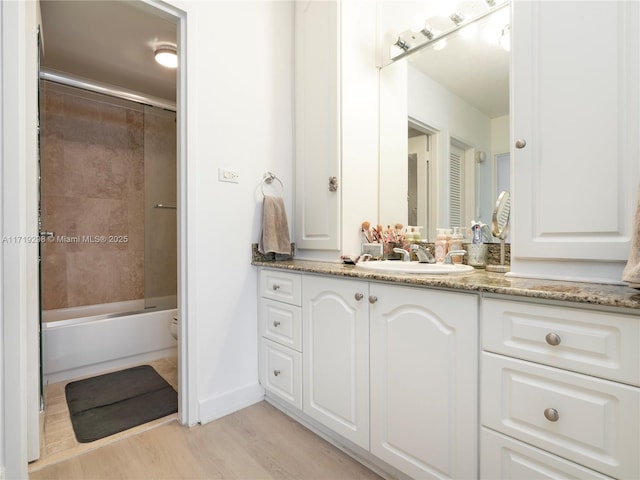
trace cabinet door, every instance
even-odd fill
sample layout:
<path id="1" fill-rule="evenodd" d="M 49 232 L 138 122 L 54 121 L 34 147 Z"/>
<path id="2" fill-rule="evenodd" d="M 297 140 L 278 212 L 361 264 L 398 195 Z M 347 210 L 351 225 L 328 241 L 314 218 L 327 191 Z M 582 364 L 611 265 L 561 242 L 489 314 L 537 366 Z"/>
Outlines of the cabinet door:
<path id="1" fill-rule="evenodd" d="M 574 259 L 573 275 L 607 278 L 612 275 L 619 281 L 623 262 L 628 257 L 639 172 L 640 145 L 638 133 L 640 126 L 640 71 L 637 64 L 640 51 L 640 6 L 638 2 L 618 1 L 513 2 L 512 100 L 514 196 L 512 270 L 519 271 L 540 268 L 540 259 Z M 567 275 L 568 265 L 548 263 L 543 269 L 556 269 L 552 274 Z M 516 144 L 518 139 L 526 141 L 526 146 Z"/>
<path id="2" fill-rule="evenodd" d="M 340 189 L 330 190 L 329 177 L 335 177 L 339 182 L 340 162 L 340 70 L 339 1 L 311 0 L 294 2 L 295 14 L 295 33 L 294 92 L 295 115 L 296 173 L 296 247 L 301 249 L 340 250 Z"/>
<path id="3" fill-rule="evenodd" d="M 475 295 L 433 291 L 422 289 L 372 284 L 370 288 L 371 301 L 376 300 L 370 305 L 371 343 L 371 452 L 393 466 L 414 478 L 477 478 L 478 415 L 477 410 L 477 318 L 478 300 Z"/>
<path id="4" fill-rule="evenodd" d="M 303 284 L 303 411 L 341 435 L 365 449 L 369 447 L 369 372 L 368 368 L 369 354 L 368 287 L 367 282 L 310 276 L 304 276 Z"/>

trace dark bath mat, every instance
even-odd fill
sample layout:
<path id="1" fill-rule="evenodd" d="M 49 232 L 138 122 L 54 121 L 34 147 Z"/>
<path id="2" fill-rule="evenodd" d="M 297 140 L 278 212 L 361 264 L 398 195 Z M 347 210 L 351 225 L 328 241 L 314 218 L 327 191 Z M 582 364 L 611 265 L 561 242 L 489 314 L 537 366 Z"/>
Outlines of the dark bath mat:
<path id="1" fill-rule="evenodd" d="M 178 411 L 177 393 L 150 365 L 144 365 L 69 383 L 64 387 L 74 432 L 79 443 L 87 443 L 174 413 Z"/>

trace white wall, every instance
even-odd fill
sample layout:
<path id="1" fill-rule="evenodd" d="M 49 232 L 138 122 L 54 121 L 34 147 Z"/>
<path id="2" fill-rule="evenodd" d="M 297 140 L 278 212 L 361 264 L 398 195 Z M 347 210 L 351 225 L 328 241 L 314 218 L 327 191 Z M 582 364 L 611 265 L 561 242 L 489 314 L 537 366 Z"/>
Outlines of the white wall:
<path id="1" fill-rule="evenodd" d="M 292 215 L 292 74 L 291 3 L 279 1 L 235 1 L 193 2 L 171 1 L 172 5 L 187 12 L 187 138 L 189 190 L 188 195 L 188 233 L 190 241 L 187 305 L 190 340 L 196 351 L 194 358 L 197 402 L 199 407 L 198 421 L 206 422 L 261 399 L 263 391 L 258 384 L 257 281 L 256 268 L 251 265 L 250 244 L 258 241 L 261 221 L 261 200 L 260 189 L 263 173 L 268 170 L 278 175 L 285 187 L 285 202 L 290 219 Z M 239 172 L 239 184 L 217 182 L 219 168 L 228 168 Z"/>

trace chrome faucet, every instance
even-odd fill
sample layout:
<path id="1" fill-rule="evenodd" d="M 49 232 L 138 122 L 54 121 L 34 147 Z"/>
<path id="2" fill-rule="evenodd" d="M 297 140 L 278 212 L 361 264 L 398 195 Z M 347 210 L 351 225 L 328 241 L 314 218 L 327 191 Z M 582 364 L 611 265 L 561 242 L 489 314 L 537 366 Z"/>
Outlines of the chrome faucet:
<path id="1" fill-rule="evenodd" d="M 408 253 L 405 249 L 399 248 L 394 248 L 393 251 L 394 252 L 402 255 L 402 261 L 404 262 L 408 262 L 410 261 L 410 257 L 409 252 Z"/>
<path id="2" fill-rule="evenodd" d="M 436 263 L 435 257 L 431 254 L 427 248 L 422 246 L 418 244 L 411 244 L 410 248 L 411 252 L 415 252 L 417 256 L 420 263 Z"/>
<path id="3" fill-rule="evenodd" d="M 462 256 L 466 254 L 466 250 L 454 250 L 447 253 L 444 260 L 444 264 L 453 264 L 452 257 L 457 256 Z"/>

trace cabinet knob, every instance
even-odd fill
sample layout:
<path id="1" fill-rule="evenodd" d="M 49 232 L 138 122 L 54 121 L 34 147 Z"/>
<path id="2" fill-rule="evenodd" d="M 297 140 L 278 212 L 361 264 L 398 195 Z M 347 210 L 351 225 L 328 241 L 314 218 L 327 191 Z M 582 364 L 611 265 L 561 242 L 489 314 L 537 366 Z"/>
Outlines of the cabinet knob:
<path id="1" fill-rule="evenodd" d="M 548 408 L 544 410 L 544 415 L 546 419 L 552 422 L 555 422 L 559 420 L 559 414 L 557 410 L 553 408 Z"/>
<path id="2" fill-rule="evenodd" d="M 273 326 L 276 327 L 280 326 L 281 322 L 276 320 L 273 321 Z"/>
<path id="3" fill-rule="evenodd" d="M 280 285 L 278 284 L 273 284 L 272 287 L 273 290 L 276 291 L 280 288 Z"/>
<path id="4" fill-rule="evenodd" d="M 526 140 L 524 139 L 517 139 L 515 143 L 516 148 L 521 149 L 525 147 L 526 145 Z"/>
<path id="5" fill-rule="evenodd" d="M 280 370 L 274 370 L 273 372 L 274 376 L 279 376 L 281 372 Z"/>
<path id="6" fill-rule="evenodd" d="M 559 345 L 561 342 L 561 338 L 558 334 L 551 332 L 547 334 L 545 338 L 547 343 L 550 345 L 555 346 Z"/>
<path id="7" fill-rule="evenodd" d="M 334 192 L 337 191 L 338 187 L 338 181 L 336 176 L 332 176 L 330 177 L 329 178 L 329 190 L 330 192 Z"/>
<path id="8" fill-rule="evenodd" d="M 372 295 L 373 296 L 369 296 L 369 303 L 373 304 L 377 302 L 377 297 Z"/>
<path id="9" fill-rule="evenodd" d="M 359 301 L 363 299 L 364 295 L 361 293 L 355 293 L 354 297 L 356 301 Z"/>

